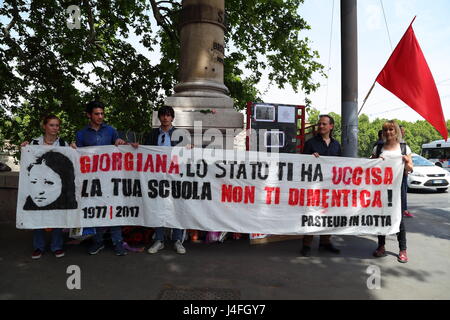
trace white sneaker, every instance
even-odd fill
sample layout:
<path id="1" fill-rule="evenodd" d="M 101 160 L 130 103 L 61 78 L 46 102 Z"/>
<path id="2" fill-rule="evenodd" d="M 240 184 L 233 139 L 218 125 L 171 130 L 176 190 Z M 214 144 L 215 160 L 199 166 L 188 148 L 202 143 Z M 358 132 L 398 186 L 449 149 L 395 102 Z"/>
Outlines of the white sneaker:
<path id="1" fill-rule="evenodd" d="M 182 244 L 180 240 L 177 240 L 174 245 L 174 247 L 177 253 L 180 254 L 185 254 L 186 252 L 186 250 Z"/>
<path id="2" fill-rule="evenodd" d="M 158 240 L 148 249 L 148 253 L 152 254 L 156 253 L 164 248 L 164 243 L 161 241 Z"/>

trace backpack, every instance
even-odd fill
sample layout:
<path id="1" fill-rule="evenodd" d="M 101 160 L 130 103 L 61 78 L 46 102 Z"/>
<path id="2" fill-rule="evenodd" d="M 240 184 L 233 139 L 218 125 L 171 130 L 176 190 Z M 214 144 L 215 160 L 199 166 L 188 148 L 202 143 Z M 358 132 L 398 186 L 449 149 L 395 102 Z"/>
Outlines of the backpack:
<path id="1" fill-rule="evenodd" d="M 67 145 L 67 143 L 61 138 L 59 138 L 59 146 L 63 147 Z M 36 138 L 34 141 L 33 139 L 31 144 L 34 145 L 39 145 L 38 141 Z"/>
<path id="2" fill-rule="evenodd" d="M 381 154 L 381 150 L 384 144 L 382 143 L 378 144 L 377 145 L 376 154 L 376 158 L 379 158 L 380 154 Z M 406 155 L 406 143 L 404 142 L 400 142 L 401 153 L 402 155 Z"/>

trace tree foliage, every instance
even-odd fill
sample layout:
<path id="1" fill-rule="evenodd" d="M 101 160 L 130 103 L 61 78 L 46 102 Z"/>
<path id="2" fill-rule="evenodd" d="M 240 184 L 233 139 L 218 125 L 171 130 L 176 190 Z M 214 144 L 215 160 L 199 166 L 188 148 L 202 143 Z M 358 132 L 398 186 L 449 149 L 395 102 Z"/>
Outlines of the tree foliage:
<path id="1" fill-rule="evenodd" d="M 92 99 L 100 99 L 108 106 L 107 121 L 120 130 L 146 131 L 150 125 L 152 110 L 162 105 L 165 97 L 171 95 L 177 78 L 179 50 L 179 21 L 181 1 L 133 0 L 80 0 L 76 1 L 54 0 L 4 0 L 0 6 L 0 79 L 1 133 L 15 144 L 40 134 L 40 119 L 51 112 L 63 118 L 63 134 L 66 139 L 71 140 L 76 130 L 86 123 L 82 107 Z M 267 72 L 272 83 L 282 88 L 288 85 L 307 94 L 319 87 L 311 78 L 314 73 L 322 74 L 323 67 L 316 61 L 318 53 L 310 49 L 308 39 L 302 37 L 302 31 L 310 27 L 297 13 L 304 0 L 226 0 L 227 30 L 225 37 L 226 52 L 224 81 L 238 109 L 244 108 L 247 100 L 258 101 L 260 94 L 255 86 L 260 82 L 263 71 Z M 77 5 L 81 10 L 81 29 L 69 29 L 67 25 L 69 15 L 65 10 L 71 5 Z M 149 52 L 160 52 L 161 59 L 152 60 L 134 47 L 130 38 L 139 39 L 140 44 Z"/>
<path id="2" fill-rule="evenodd" d="M 402 120 L 393 119 L 405 127 L 405 140 L 410 147 L 413 153 L 417 153 L 420 154 L 422 145 L 429 142 L 442 139 L 442 137 L 426 120 L 419 120 L 414 122 L 410 122 Z M 378 139 L 378 131 L 382 129 L 382 125 L 387 121 L 392 119 L 377 118 L 371 122 L 367 115 L 363 114 L 358 117 L 358 156 L 368 158 L 372 153 L 374 144 Z M 333 112 L 329 114 L 335 119 L 335 126 L 333 131 L 333 135 L 336 140 L 341 141 L 341 116 Z M 308 108 L 308 122 L 312 124 L 317 123 L 320 111 L 314 108 Z M 447 120 L 447 127 L 450 132 L 450 120 Z"/>

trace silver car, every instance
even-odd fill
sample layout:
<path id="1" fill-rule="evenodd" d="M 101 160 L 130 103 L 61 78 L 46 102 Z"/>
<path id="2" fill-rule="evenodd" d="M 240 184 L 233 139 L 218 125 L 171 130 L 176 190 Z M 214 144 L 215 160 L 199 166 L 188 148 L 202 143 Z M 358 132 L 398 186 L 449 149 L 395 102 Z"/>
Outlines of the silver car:
<path id="1" fill-rule="evenodd" d="M 423 157 L 419 155 L 412 153 L 413 168 L 413 172 L 408 175 L 408 179 L 407 183 L 409 189 L 421 189 L 436 190 L 439 192 L 445 192 L 450 184 L 450 172 L 447 171 L 429 161 Z"/>

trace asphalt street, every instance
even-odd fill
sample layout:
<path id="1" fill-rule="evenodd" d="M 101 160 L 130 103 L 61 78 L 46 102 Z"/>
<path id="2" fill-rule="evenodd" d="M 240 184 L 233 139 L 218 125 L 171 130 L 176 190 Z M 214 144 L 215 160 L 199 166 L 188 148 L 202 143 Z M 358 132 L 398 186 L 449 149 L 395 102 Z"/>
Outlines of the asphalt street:
<path id="1" fill-rule="evenodd" d="M 319 253 L 317 249 L 318 237 L 315 237 L 312 256 L 308 258 L 300 256 L 301 239 L 255 245 L 251 245 L 248 240 L 227 240 L 222 244 L 186 243 L 187 255 L 177 255 L 169 244 L 160 254 L 130 253 L 124 257 L 117 257 L 109 247 L 95 256 L 88 256 L 86 245 L 66 246 L 66 257 L 58 259 L 48 252 L 38 261 L 31 260 L 32 231 L 17 230 L 14 225 L 0 224 L 0 299 L 172 299 L 246 299 L 254 300 L 347 299 L 367 300 L 378 299 L 450 299 L 450 193 L 408 193 L 409 209 L 416 217 L 406 219 L 409 263 L 403 264 L 397 263 L 398 244 L 395 236 L 388 236 L 386 246 L 389 256 L 376 259 L 371 255 L 377 244 L 375 236 L 334 236 L 333 241 L 343 252 L 339 255 Z M 68 271 L 69 266 L 76 266 L 80 273 L 80 289 L 68 289 L 67 282 L 72 273 Z M 381 276 L 375 279 L 373 271 Z"/>

